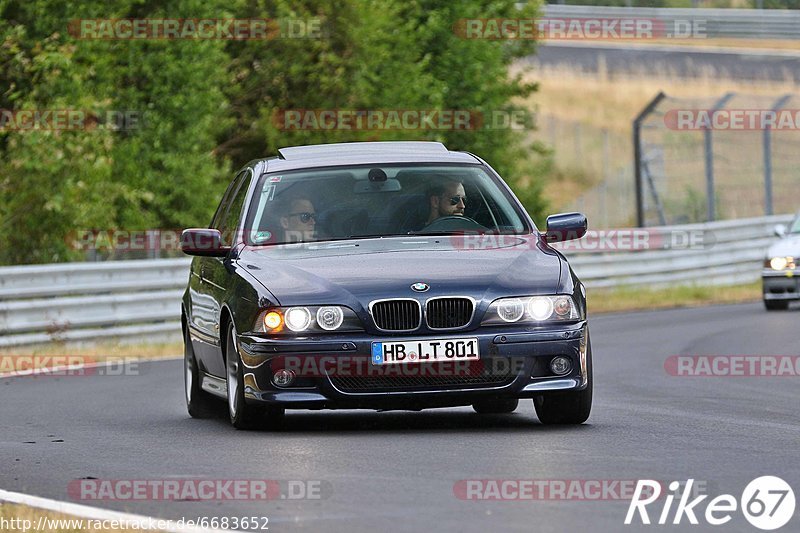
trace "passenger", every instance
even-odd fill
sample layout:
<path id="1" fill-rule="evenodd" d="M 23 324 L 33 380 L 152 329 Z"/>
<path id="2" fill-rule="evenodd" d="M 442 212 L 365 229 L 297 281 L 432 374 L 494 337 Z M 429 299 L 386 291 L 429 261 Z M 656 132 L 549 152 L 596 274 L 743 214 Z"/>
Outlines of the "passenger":
<path id="1" fill-rule="evenodd" d="M 316 212 L 313 203 L 308 199 L 304 197 L 296 197 L 287 201 L 284 207 L 284 213 L 280 219 L 280 223 L 284 231 L 284 242 L 305 242 L 315 240 L 316 222 Z"/>
<path id="2" fill-rule="evenodd" d="M 429 210 L 429 216 L 426 224 L 430 224 L 439 218 L 447 216 L 463 216 L 467 199 L 465 195 L 465 190 L 462 183 L 455 179 L 447 179 L 446 181 L 433 185 L 430 189 L 428 194 Z"/>

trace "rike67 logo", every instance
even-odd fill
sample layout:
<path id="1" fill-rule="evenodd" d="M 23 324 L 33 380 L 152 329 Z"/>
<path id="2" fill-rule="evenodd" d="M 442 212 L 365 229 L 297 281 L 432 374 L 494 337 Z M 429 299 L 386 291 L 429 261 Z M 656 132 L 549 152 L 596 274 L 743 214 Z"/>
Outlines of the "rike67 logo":
<path id="1" fill-rule="evenodd" d="M 654 519 L 658 525 L 672 524 L 677 525 L 681 524 L 684 518 L 692 525 L 699 525 L 698 516 L 714 527 L 729 523 L 739 508 L 746 520 L 753 526 L 761 530 L 776 530 L 787 524 L 793 518 L 796 503 L 794 493 L 790 485 L 781 478 L 773 476 L 763 476 L 753 480 L 746 486 L 739 499 L 729 494 L 722 494 L 705 503 L 705 511 L 701 513 L 702 505 L 709 495 L 700 495 L 691 500 L 693 479 L 688 479 L 685 484 L 675 481 L 671 482 L 668 486 L 669 491 L 663 499 L 662 505 L 661 483 L 653 480 L 638 480 L 624 523 L 628 525 L 635 523 L 637 518 L 645 525 L 651 524 L 648 506 L 658 501 L 651 511 L 658 511 L 657 507 L 661 507 L 660 511 Z M 673 512 L 673 502 L 678 501 Z"/>

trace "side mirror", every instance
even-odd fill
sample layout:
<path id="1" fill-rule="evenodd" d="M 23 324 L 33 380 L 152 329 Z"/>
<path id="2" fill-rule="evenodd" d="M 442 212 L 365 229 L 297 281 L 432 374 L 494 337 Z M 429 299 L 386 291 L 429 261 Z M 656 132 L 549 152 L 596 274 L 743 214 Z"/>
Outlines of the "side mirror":
<path id="1" fill-rule="evenodd" d="M 224 257 L 229 253 L 230 247 L 221 245 L 221 235 L 220 230 L 204 228 L 185 229 L 181 236 L 180 248 L 186 255 L 217 257 Z"/>
<path id="2" fill-rule="evenodd" d="M 782 238 L 786 235 L 786 226 L 782 224 L 779 224 L 774 227 L 774 234 L 779 237 Z"/>
<path id="3" fill-rule="evenodd" d="M 586 234 L 588 225 L 586 216 L 581 213 L 574 212 L 572 213 L 565 213 L 552 215 L 547 218 L 547 229 L 545 234 L 546 242 L 551 243 L 559 242 L 576 239 L 579 239 Z"/>

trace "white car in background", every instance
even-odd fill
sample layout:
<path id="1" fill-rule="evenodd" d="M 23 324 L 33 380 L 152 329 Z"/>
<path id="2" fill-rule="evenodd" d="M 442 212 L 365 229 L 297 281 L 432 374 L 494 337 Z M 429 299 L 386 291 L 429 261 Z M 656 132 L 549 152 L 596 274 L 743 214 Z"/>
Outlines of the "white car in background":
<path id="1" fill-rule="evenodd" d="M 779 225 L 774 229 L 780 240 L 771 245 L 767 252 L 762 273 L 763 299 L 766 310 L 787 310 L 790 301 L 800 300 L 800 271 L 797 266 L 800 261 L 800 212 L 789 226 Z"/>

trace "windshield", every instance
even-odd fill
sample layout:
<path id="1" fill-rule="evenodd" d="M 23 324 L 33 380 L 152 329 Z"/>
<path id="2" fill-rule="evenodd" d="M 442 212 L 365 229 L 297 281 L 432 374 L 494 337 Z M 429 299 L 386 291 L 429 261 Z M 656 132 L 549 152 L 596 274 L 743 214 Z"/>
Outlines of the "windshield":
<path id="1" fill-rule="evenodd" d="M 261 176 L 247 215 L 245 237 L 248 245 L 266 245 L 299 242 L 394 236 L 487 233 L 519 234 L 529 232 L 528 224 L 516 203 L 503 187 L 482 166 L 388 165 L 380 166 L 372 165 L 347 168 L 319 169 L 266 174 Z"/>
<path id="2" fill-rule="evenodd" d="M 789 233 L 800 233 L 800 215 L 798 215 L 794 220 L 789 230 Z"/>

